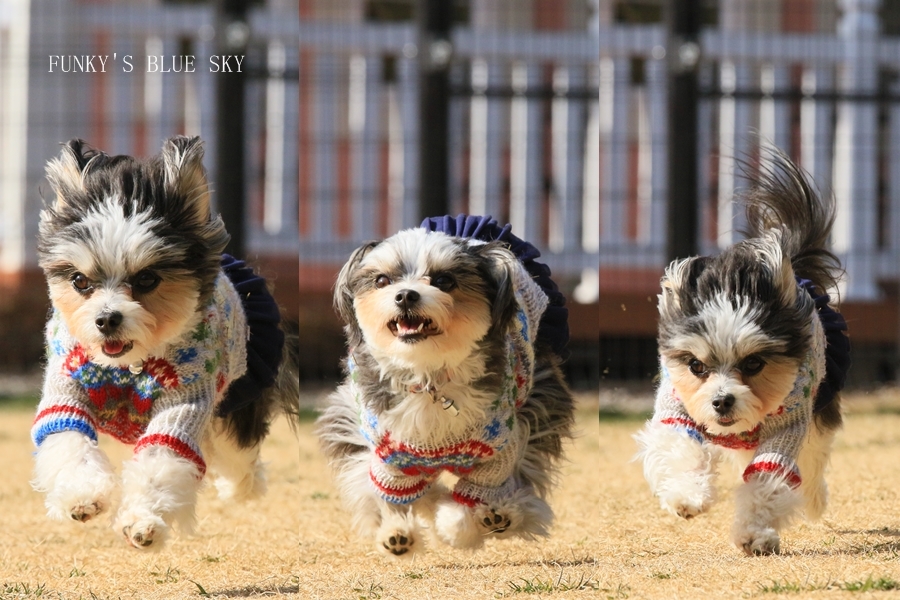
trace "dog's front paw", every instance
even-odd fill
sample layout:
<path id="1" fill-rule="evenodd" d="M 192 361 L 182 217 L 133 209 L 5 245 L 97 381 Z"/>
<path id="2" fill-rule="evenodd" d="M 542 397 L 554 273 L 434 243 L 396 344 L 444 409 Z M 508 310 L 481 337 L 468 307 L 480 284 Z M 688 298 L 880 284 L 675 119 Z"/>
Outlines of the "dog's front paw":
<path id="1" fill-rule="evenodd" d="M 408 532 L 397 531 L 385 538 L 381 538 L 381 543 L 382 547 L 394 556 L 402 556 L 410 552 L 413 548 L 415 541 L 414 537 Z"/>
<path id="2" fill-rule="evenodd" d="M 380 550 L 395 557 L 410 558 L 418 548 L 419 535 L 412 514 L 405 514 L 389 513 L 383 522 L 376 535 L 376 541 Z"/>
<path id="3" fill-rule="evenodd" d="M 715 501 L 715 489 L 710 483 L 708 478 L 698 473 L 685 473 L 682 477 L 669 479 L 657 492 L 661 508 L 674 515 L 686 519 L 691 519 L 707 511 Z"/>
<path id="4" fill-rule="evenodd" d="M 734 541 L 736 545 L 744 551 L 747 555 L 752 556 L 780 554 L 780 537 L 774 529 L 766 527 L 758 531 L 749 531 L 742 534 L 737 534 Z"/>
<path id="5" fill-rule="evenodd" d="M 661 507 L 665 510 L 676 516 L 686 519 L 690 519 L 706 511 L 711 503 L 705 502 L 701 499 L 688 499 L 680 498 L 676 499 L 661 497 L 660 502 Z"/>
<path id="6" fill-rule="evenodd" d="M 116 486 L 116 478 L 107 458 L 91 440 L 77 432 L 66 431 L 50 435 L 38 449 L 35 455 L 35 471 L 32 485 L 35 490 L 46 493 L 45 502 L 49 516 L 55 519 L 85 522 L 110 508 L 110 499 Z"/>
<path id="7" fill-rule="evenodd" d="M 163 520 L 156 516 L 148 515 L 137 518 L 120 518 L 117 524 L 127 543 L 135 548 L 144 550 L 161 548 L 168 532 L 168 527 Z"/>
<path id="8" fill-rule="evenodd" d="M 81 522 L 86 522 L 103 512 L 106 508 L 106 501 L 98 498 L 97 500 L 78 503 L 69 510 L 69 515 L 73 520 Z"/>
<path id="9" fill-rule="evenodd" d="M 475 520 L 485 529 L 484 534 L 503 533 L 512 526 L 512 522 L 511 517 L 506 514 L 486 505 L 480 505 L 475 512 Z"/>

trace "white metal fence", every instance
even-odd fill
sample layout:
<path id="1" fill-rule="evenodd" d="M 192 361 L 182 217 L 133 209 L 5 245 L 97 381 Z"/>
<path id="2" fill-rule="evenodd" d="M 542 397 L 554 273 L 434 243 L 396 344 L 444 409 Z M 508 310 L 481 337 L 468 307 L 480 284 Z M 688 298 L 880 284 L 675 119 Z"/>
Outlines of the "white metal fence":
<path id="1" fill-rule="evenodd" d="M 112 154 L 157 154 L 164 139 L 178 133 L 202 136 L 206 145 L 206 163 L 214 189 L 217 178 L 214 158 L 219 141 L 216 130 L 215 76 L 210 58 L 215 56 L 215 16 L 211 5 L 153 5 L 125 3 L 105 4 L 73 2 L 30 3 L 0 0 L 0 211 L 0 266 L 7 272 L 35 266 L 34 245 L 44 163 L 59 152 L 59 143 L 78 136 Z M 250 46 L 241 68 L 253 70 L 247 89 L 247 245 L 250 253 L 297 254 L 298 79 L 298 17 L 296 8 L 289 8 L 268 6 L 252 9 L 249 16 Z M 105 57 L 104 72 L 64 71 L 61 64 L 52 66 L 50 56 Z M 182 57 L 194 55 L 194 72 L 187 72 Z M 100 71 L 99 58 L 92 65 Z"/>
<path id="2" fill-rule="evenodd" d="M 730 199 L 744 184 L 734 159 L 756 160 L 760 138 L 793 153 L 823 191 L 835 194 L 838 212 L 832 242 L 847 271 L 843 299 L 872 300 L 880 296 L 879 282 L 900 280 L 900 81 L 883 77 L 900 72 L 900 39 L 880 37 L 875 3 L 849 2 L 835 34 L 759 33 L 713 29 L 702 32 L 701 88 L 722 92 L 706 96 L 700 107 L 700 209 L 701 252 L 710 253 L 736 240 L 742 217 Z M 600 30 L 600 270 L 662 269 L 664 265 L 666 176 L 665 171 L 669 148 L 666 131 L 666 33 L 662 26 L 612 26 Z M 799 88 L 799 98 L 788 93 Z"/>
<path id="3" fill-rule="evenodd" d="M 452 86 L 457 90 L 450 107 L 451 213 L 489 214 L 512 224 L 514 233 L 538 245 L 556 274 L 576 276 L 595 271 L 599 261 L 598 214 L 599 107 L 597 94 L 599 45 L 596 32 L 555 33 L 487 31 L 459 28 L 453 32 Z M 342 262 L 360 241 L 382 237 L 401 228 L 417 225 L 418 127 L 417 64 L 419 50 L 416 29 L 411 25 L 383 24 L 332 24 L 305 22 L 300 25 L 301 85 L 310 96 L 301 106 L 301 121 L 310 123 L 307 139 L 309 163 L 300 169 L 311 174 L 309 189 L 301 191 L 301 263 Z M 341 190 L 341 178 L 349 172 L 349 184 Z"/>

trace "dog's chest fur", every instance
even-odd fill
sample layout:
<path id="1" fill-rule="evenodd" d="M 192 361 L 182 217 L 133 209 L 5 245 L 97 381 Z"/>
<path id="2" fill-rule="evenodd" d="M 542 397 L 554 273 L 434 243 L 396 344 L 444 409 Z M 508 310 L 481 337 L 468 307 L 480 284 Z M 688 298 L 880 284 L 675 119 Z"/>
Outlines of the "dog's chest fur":
<path id="1" fill-rule="evenodd" d="M 532 363 L 529 357 L 524 357 L 513 341 L 514 335 L 505 340 L 494 340 L 468 358 L 455 369 L 426 378 L 416 378 L 399 374 L 386 380 L 379 380 L 376 362 L 365 354 L 348 360 L 351 391 L 360 407 L 362 432 L 379 457 L 386 462 L 400 464 L 406 469 L 420 467 L 464 470 L 502 448 L 513 438 L 517 438 L 521 427 L 515 414 L 530 389 Z"/>

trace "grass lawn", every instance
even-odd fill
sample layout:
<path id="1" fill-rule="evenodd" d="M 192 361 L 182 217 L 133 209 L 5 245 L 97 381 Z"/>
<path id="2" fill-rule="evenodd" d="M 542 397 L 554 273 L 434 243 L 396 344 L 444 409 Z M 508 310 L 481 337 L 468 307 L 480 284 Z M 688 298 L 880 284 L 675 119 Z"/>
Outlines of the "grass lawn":
<path id="1" fill-rule="evenodd" d="M 41 497 L 29 488 L 32 449 L 28 438 L 32 410 L 22 404 L 0 408 L 0 454 L 7 459 L 0 509 L 11 521 L 0 534 L 0 598 L 221 598 L 278 597 L 362 600 L 371 599 L 609 598 L 686 599 L 715 598 L 889 598 L 900 591 L 900 393 L 893 390 L 847 397 L 847 422 L 837 441 L 829 477 L 833 500 L 823 522 L 800 522 L 783 532 L 781 556 L 747 558 L 728 543 L 733 508 L 730 477 L 724 477 L 720 503 L 693 521 L 681 521 L 662 512 L 648 490 L 637 463 L 630 462 L 636 448 L 630 436 L 642 425 L 643 415 L 602 415 L 598 426 L 596 394 L 581 397 L 578 422 L 581 435 L 571 445 L 560 486 L 552 501 L 558 519 L 550 538 L 537 542 L 491 541 L 477 554 L 433 546 L 412 561 L 390 561 L 352 533 L 313 437 L 311 419 L 303 420 L 297 438 L 281 420 L 262 451 L 270 466 L 270 490 L 266 499 L 241 506 L 221 502 L 207 488 L 198 506 L 198 531 L 191 537 L 175 536 L 167 548 L 151 555 L 128 548 L 105 520 L 84 524 L 52 522 L 45 517 Z M 104 445 L 117 462 L 128 458 L 129 449 L 105 440 Z"/>
<path id="2" fill-rule="evenodd" d="M 7 475 L 0 490 L 0 511 L 14 520 L 0 535 L 0 598 L 110 598 L 135 599 L 209 597 L 227 598 L 268 597 L 347 599 L 405 598 L 419 599 L 518 597 L 563 590 L 594 597 L 598 588 L 599 548 L 596 532 L 599 483 L 596 476 L 598 440 L 596 394 L 581 401 L 579 416 L 580 437 L 572 444 L 555 504 L 558 521 L 551 538 L 535 543 L 497 541 L 476 554 L 437 547 L 410 561 L 393 561 L 376 552 L 373 543 L 353 535 L 312 432 L 312 418 L 303 419 L 297 437 L 281 419 L 263 448 L 263 458 L 269 462 L 269 492 L 264 499 L 240 506 L 219 501 L 212 489 L 205 489 L 198 504 L 198 526 L 195 536 L 174 536 L 163 551 L 148 554 L 129 548 L 103 517 L 85 524 L 51 521 L 45 516 L 42 497 L 29 488 L 32 446 L 28 437 L 33 409 L 22 402 L 0 408 L 0 456 L 7 457 Z M 101 443 L 116 464 L 128 458 L 131 449 L 101 437 Z"/>

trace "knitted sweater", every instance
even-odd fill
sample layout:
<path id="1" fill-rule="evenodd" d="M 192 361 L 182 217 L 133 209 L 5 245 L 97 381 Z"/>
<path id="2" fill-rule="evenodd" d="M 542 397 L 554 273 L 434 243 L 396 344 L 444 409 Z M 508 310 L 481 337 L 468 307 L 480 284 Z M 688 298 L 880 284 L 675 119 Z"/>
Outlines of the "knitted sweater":
<path id="1" fill-rule="evenodd" d="M 230 383 L 244 374 L 246 367 L 247 324 L 241 302 L 228 277 L 221 273 L 217 279 L 214 293 L 199 324 L 169 347 L 165 356 L 147 358 L 140 373 L 133 373 L 126 367 L 111 367 L 94 363 L 68 331 L 58 312 L 54 311 L 46 328 L 48 360 L 42 396 L 32 430 L 33 442 L 39 447 L 50 434 L 64 431 L 79 431 L 96 443 L 99 430 L 125 443 L 133 444 L 135 454 L 148 447 L 161 446 L 196 464 L 202 476 L 206 467 L 200 451 L 202 435 L 217 403 L 221 402 Z"/>
<path id="2" fill-rule="evenodd" d="M 680 430 L 700 444 L 712 444 L 730 449 L 754 451 L 754 456 L 742 475 L 745 482 L 754 476 L 767 473 L 783 476 L 792 487 L 800 486 L 801 479 L 796 460 L 810 424 L 818 388 L 825 374 L 825 337 L 819 318 L 812 318 L 812 345 L 799 369 L 792 390 L 777 409 L 765 416 L 762 422 L 750 430 L 728 434 L 712 434 L 690 416 L 676 393 L 667 370 L 661 361 L 661 382 L 657 392 L 653 420 Z"/>
<path id="3" fill-rule="evenodd" d="M 359 411 L 360 430 L 373 451 L 369 479 L 382 499 L 395 504 L 407 504 L 421 497 L 444 470 L 460 477 L 452 493 L 455 501 L 469 506 L 494 501 L 512 494 L 518 488 L 513 474 L 526 442 L 516 428 L 517 410 L 526 400 L 533 384 L 534 362 L 533 341 L 541 315 L 547 305 L 547 297 L 521 268 L 516 294 L 519 308 L 507 335 L 503 377 L 498 395 L 486 409 L 483 422 L 476 423 L 460 435 L 416 443 L 396 438 L 381 422 L 378 415 L 366 403 L 356 382 L 357 373 L 352 357 L 348 360 L 349 384 Z M 409 392 L 413 394 L 424 394 L 420 401 L 432 402 L 427 390 Z M 448 412 L 445 417 L 451 420 L 455 416 Z M 452 399 L 458 406 L 461 399 Z"/>

